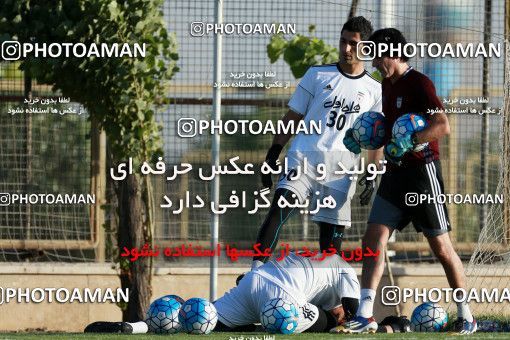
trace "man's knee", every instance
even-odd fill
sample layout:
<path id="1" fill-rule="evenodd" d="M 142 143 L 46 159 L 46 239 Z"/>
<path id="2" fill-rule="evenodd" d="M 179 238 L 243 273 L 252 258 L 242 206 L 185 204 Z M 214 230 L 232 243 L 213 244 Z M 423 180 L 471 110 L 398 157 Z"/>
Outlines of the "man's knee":
<path id="1" fill-rule="evenodd" d="M 381 246 L 385 246 L 392 232 L 392 228 L 384 225 L 378 224 L 368 224 L 368 226 L 363 237 L 362 241 L 365 246 L 377 247 Z"/>
<path id="2" fill-rule="evenodd" d="M 452 255 L 455 251 L 451 242 L 448 234 L 442 234 L 440 235 L 427 237 L 427 238 L 432 250 L 437 258 L 442 262 L 447 262 L 454 258 Z"/>
<path id="3" fill-rule="evenodd" d="M 446 260 L 450 259 L 451 249 L 447 246 L 442 244 L 442 245 L 437 246 L 434 250 L 435 255 L 443 262 L 444 261 L 448 261 Z"/>

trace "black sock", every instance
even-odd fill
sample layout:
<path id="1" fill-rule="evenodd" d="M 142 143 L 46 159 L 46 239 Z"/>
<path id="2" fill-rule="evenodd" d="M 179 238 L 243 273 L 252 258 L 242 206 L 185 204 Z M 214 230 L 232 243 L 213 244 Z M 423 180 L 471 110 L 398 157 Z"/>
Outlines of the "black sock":
<path id="1" fill-rule="evenodd" d="M 349 320 L 355 317 L 359 304 L 359 299 L 355 298 L 343 298 L 341 299 L 343 310 L 344 308 L 345 318 L 347 320 Z"/>
<path id="2" fill-rule="evenodd" d="M 277 203 L 279 198 L 283 196 L 287 199 L 291 199 L 293 193 L 289 190 L 280 188 L 276 190 L 269 212 L 259 230 L 256 243 L 260 243 L 261 252 L 270 247 L 273 254 L 278 243 L 279 233 L 284 223 L 288 221 L 288 220 L 296 210 L 296 208 L 280 208 Z M 265 256 L 255 256 L 252 260 L 258 260 L 265 263 L 270 259 Z"/>
<path id="3" fill-rule="evenodd" d="M 336 225 L 324 222 L 319 222 L 319 236 L 320 250 L 322 251 L 327 250 L 332 247 L 336 249 L 337 254 L 341 255 L 341 248 L 345 227 L 345 226 Z"/>

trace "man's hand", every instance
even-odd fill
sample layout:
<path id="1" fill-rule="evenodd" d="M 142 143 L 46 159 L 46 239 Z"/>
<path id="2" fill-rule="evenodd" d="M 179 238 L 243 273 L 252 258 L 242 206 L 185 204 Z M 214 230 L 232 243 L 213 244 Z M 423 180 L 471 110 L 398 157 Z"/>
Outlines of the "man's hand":
<path id="1" fill-rule="evenodd" d="M 401 165 L 401 160 L 404 155 L 415 147 L 415 141 L 414 143 L 415 138 L 414 134 L 409 134 L 399 138 L 393 138 L 390 143 L 385 146 L 384 151 L 385 158 L 393 163 L 397 165 Z"/>
<path id="2" fill-rule="evenodd" d="M 387 160 L 397 165 L 401 166 L 401 160 L 405 153 L 411 150 L 413 146 L 410 140 L 411 136 L 409 134 L 409 140 L 405 137 L 397 139 L 392 139 L 391 142 L 384 147 L 384 155 Z"/>
<path id="3" fill-rule="evenodd" d="M 364 190 L 361 192 L 360 197 L 360 205 L 365 206 L 363 205 L 368 205 L 371 199 L 376 186 L 376 178 L 369 180 L 366 178 L 370 175 L 367 171 L 360 179 L 357 183 L 361 186 L 365 186 Z"/>
<path id="4" fill-rule="evenodd" d="M 413 149 L 414 149 L 415 145 L 414 140 L 413 142 L 414 137 L 413 134 L 408 134 L 408 135 L 398 138 L 394 140 L 395 144 L 401 149 L 404 150 L 404 153 Z"/>
<path id="5" fill-rule="evenodd" d="M 277 163 L 276 165 L 276 163 L 281 152 L 283 148 L 284 147 L 278 144 L 273 144 L 267 153 L 265 163 L 266 163 L 272 168 L 270 169 L 276 170 Z M 272 188 L 273 183 L 272 181 L 272 177 L 271 173 L 266 174 L 262 173 L 261 174 L 261 178 L 263 186 L 268 188 Z"/>
<path id="6" fill-rule="evenodd" d="M 345 132 L 345 135 L 343 139 L 343 142 L 346 148 L 351 152 L 357 154 L 361 153 L 361 149 L 359 144 L 354 138 L 352 133 L 354 129 L 350 128 Z"/>
<path id="7" fill-rule="evenodd" d="M 404 153 L 402 149 L 400 148 L 392 141 L 384 147 L 384 153 L 385 159 L 391 162 L 392 163 L 400 166 L 401 164 L 401 158 L 403 157 Z"/>
<path id="8" fill-rule="evenodd" d="M 377 332 L 390 333 L 402 333 L 411 332 L 411 325 L 409 321 L 406 316 L 388 316 L 381 321 L 379 325 L 380 327 Z"/>

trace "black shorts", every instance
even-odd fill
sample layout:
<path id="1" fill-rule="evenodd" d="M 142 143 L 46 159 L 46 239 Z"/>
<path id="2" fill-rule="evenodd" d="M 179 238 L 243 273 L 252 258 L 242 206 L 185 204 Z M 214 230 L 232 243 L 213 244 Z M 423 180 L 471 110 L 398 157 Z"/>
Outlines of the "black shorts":
<path id="1" fill-rule="evenodd" d="M 382 175 L 381 181 L 369 216 L 368 223 L 382 224 L 400 230 L 404 229 L 411 221 L 418 232 L 423 232 L 426 237 L 439 235 L 450 231 L 451 229 L 446 206 L 433 199 L 444 192 L 444 188 L 439 161 L 434 161 L 426 164 L 395 169 Z"/>

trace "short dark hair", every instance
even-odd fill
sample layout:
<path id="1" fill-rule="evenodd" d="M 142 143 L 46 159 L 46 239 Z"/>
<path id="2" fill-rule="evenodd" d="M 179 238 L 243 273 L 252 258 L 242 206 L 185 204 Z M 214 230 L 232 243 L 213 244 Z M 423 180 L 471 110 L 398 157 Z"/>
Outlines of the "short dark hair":
<path id="1" fill-rule="evenodd" d="M 367 39 L 375 43 L 377 49 L 379 44 L 389 44 L 396 45 L 400 44 L 402 46 L 406 45 L 407 41 L 402 33 L 398 29 L 392 28 L 385 28 L 376 31 Z M 402 61 L 406 62 L 410 59 L 404 53 L 400 56 L 399 56 Z M 380 54 L 383 56 L 390 56 L 390 51 Z"/>
<path id="2" fill-rule="evenodd" d="M 371 22 L 362 16 L 356 16 L 358 17 L 353 17 L 348 20 L 343 26 L 341 32 L 341 33 L 345 30 L 352 32 L 359 32 L 360 34 L 361 40 L 367 40 L 368 37 L 372 34 L 373 28 Z"/>

